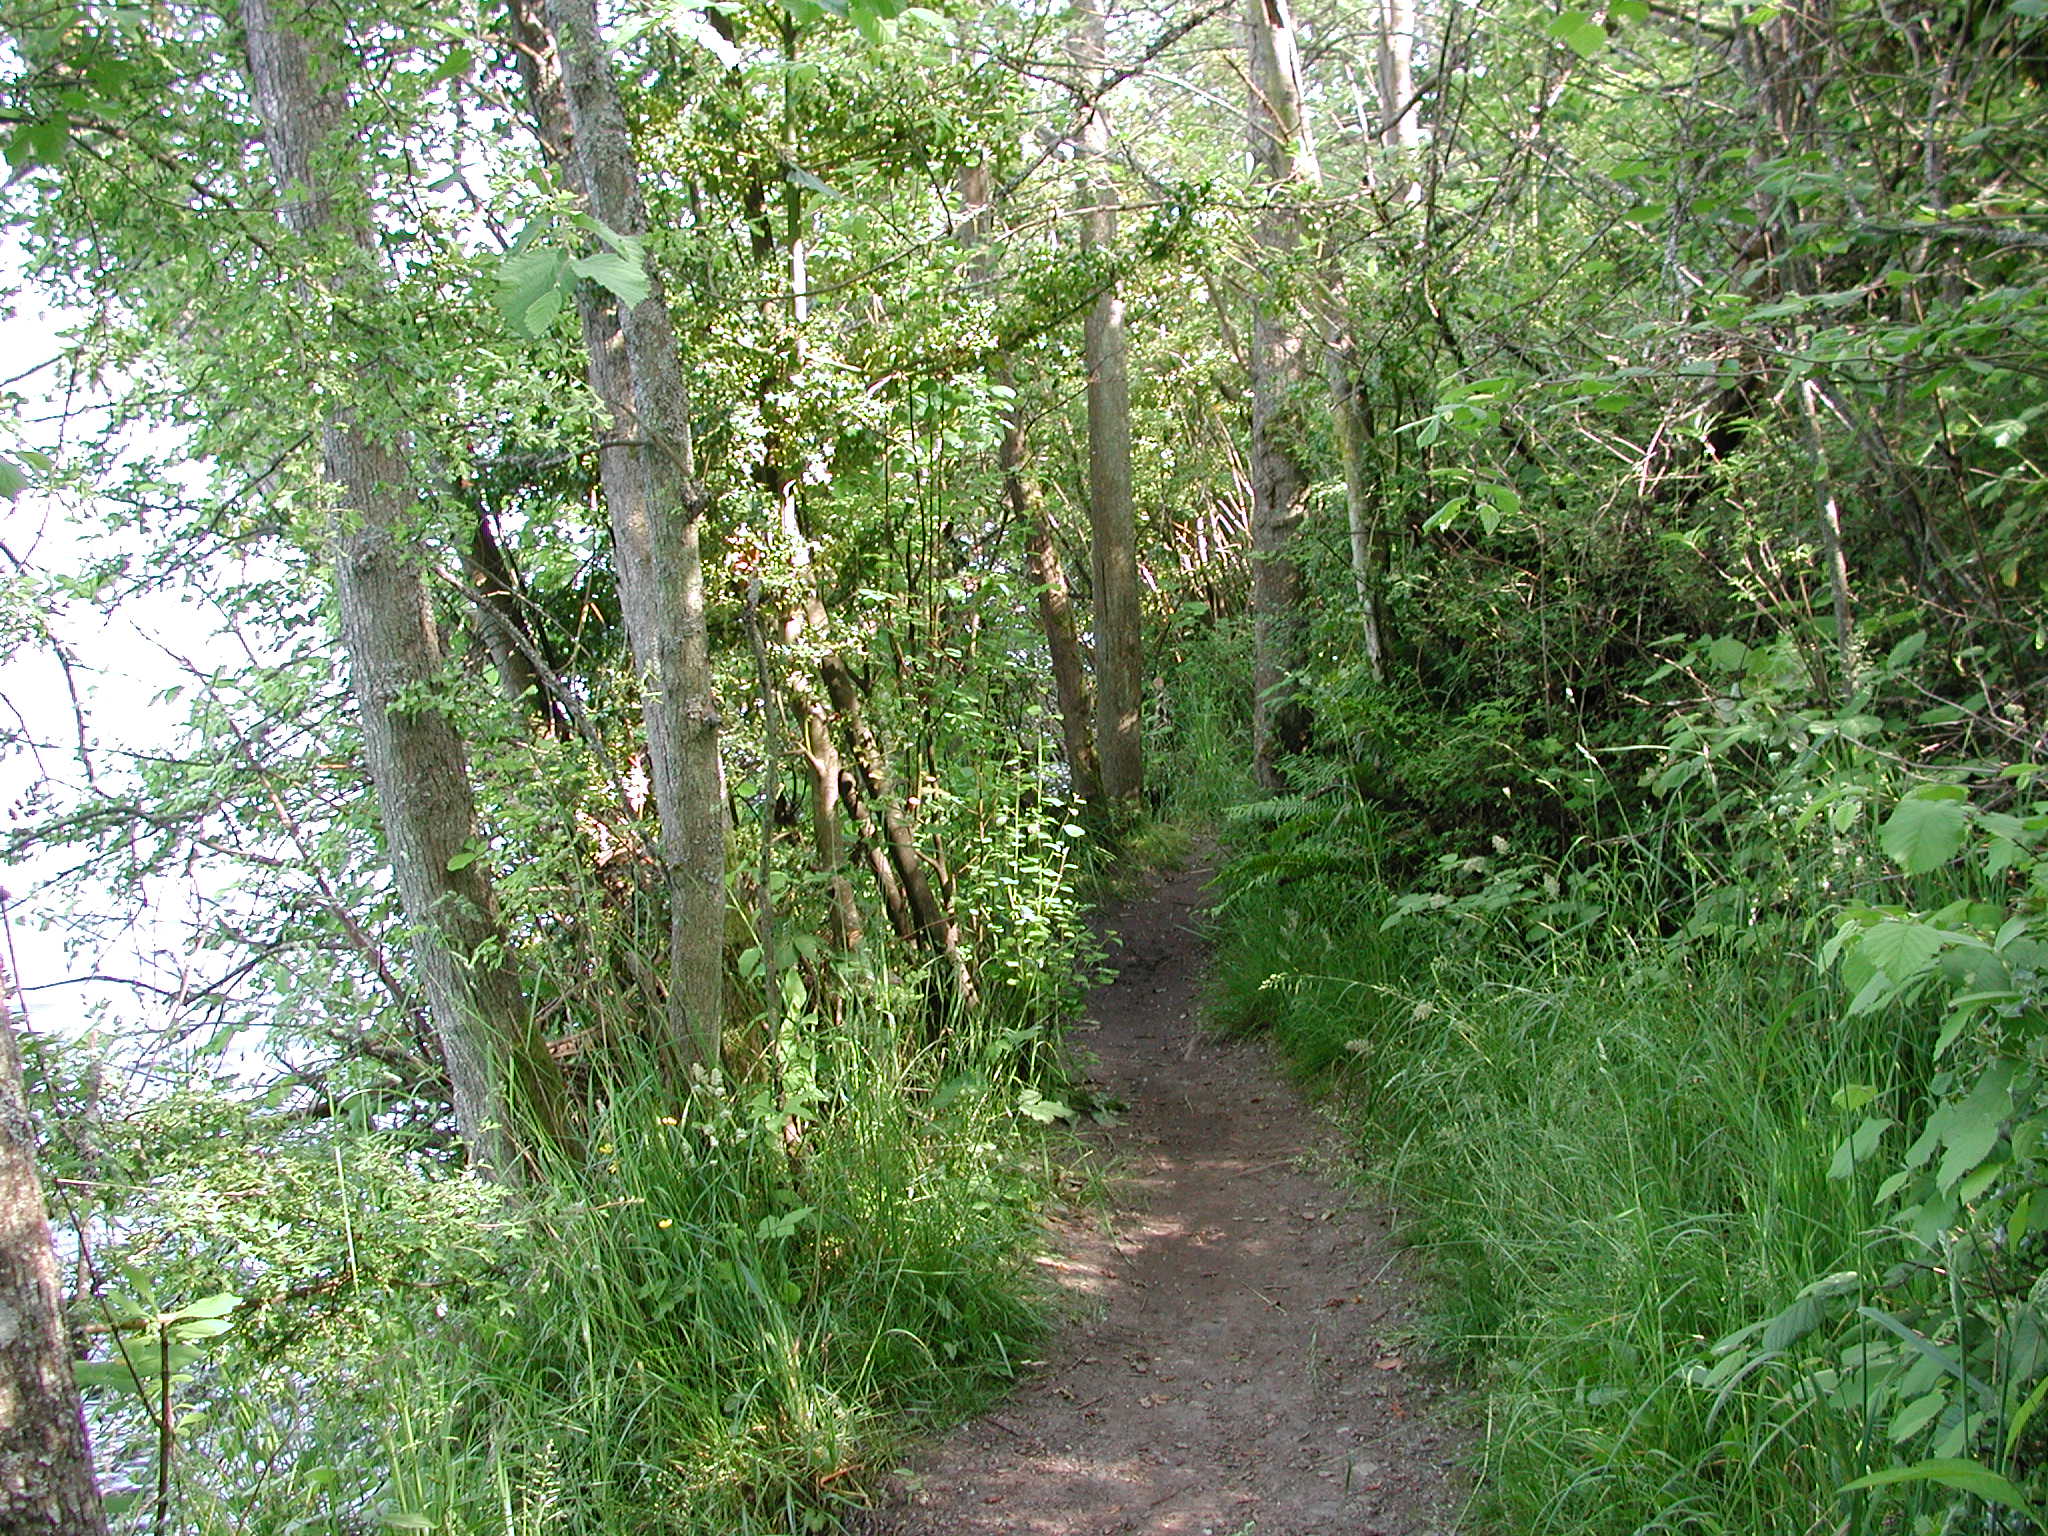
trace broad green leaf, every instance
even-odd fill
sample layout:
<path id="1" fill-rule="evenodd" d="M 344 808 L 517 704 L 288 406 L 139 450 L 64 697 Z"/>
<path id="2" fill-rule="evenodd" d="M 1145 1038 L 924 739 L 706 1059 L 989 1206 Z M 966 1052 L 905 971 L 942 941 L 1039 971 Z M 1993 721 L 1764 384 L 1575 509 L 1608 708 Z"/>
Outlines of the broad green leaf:
<path id="1" fill-rule="evenodd" d="M 1880 842 L 1885 852 L 1911 874 L 1927 873 L 1946 864 L 1960 851 L 1966 837 L 1969 813 L 1965 804 L 1951 799 L 1911 797 L 1901 800 L 1880 831 Z"/>
<path id="2" fill-rule="evenodd" d="M 1735 672 L 1744 669 L 1750 655 L 1750 647 L 1738 639 L 1722 635 L 1709 642 L 1705 649 L 1706 658 L 1714 667 L 1727 672 Z"/>
<path id="3" fill-rule="evenodd" d="M 1857 954 L 1896 983 L 1904 983 L 1924 974 L 1952 940 L 1950 934 L 1922 923 L 1887 919 L 1864 930 L 1857 942 Z"/>
<path id="4" fill-rule="evenodd" d="M 1551 21 L 1545 30 L 1547 35 L 1567 45 L 1582 59 L 1590 58 L 1604 47 L 1607 41 L 1607 33 L 1587 12 L 1576 10 L 1567 10 Z"/>
<path id="5" fill-rule="evenodd" d="M 1883 1136 L 1896 1122 L 1889 1117 L 1873 1116 L 1867 1118 L 1838 1147 L 1826 1173 L 1830 1180 L 1843 1180 L 1852 1177 L 1857 1167 L 1867 1162 L 1871 1158 Z"/>
<path id="6" fill-rule="evenodd" d="M 458 47 L 451 50 L 440 65 L 429 76 L 428 84 L 437 84 L 467 73 L 472 69 L 474 62 L 473 52 L 465 47 Z"/>
<path id="7" fill-rule="evenodd" d="M 497 305 L 515 331 L 530 338 L 538 337 L 550 327 L 563 306 L 559 280 L 567 256 L 555 247 L 539 246 L 509 255 L 499 266 Z"/>
<path id="8" fill-rule="evenodd" d="M 632 265 L 644 267 L 646 256 L 646 242 L 644 237 L 625 235 L 592 215 L 576 215 L 571 222 L 578 227 L 595 234 L 615 253 Z"/>
<path id="9" fill-rule="evenodd" d="M 1935 1458 L 1908 1466 L 1889 1468 L 1857 1478 L 1842 1486 L 1843 1492 L 1917 1481 L 1932 1482 L 1973 1494 L 1987 1501 L 2020 1511 L 2038 1527 L 2041 1522 L 2029 1504 L 2022 1490 L 2005 1477 L 1975 1461 L 1964 1458 Z"/>
<path id="10" fill-rule="evenodd" d="M 0 457 L 0 496 L 12 500 L 29 484 L 27 475 L 15 464 L 4 457 Z"/>
<path id="11" fill-rule="evenodd" d="M 1948 1405 L 1949 1395 L 1945 1388 L 1938 1386 L 1902 1408 L 1892 1419 L 1888 1432 L 1893 1443 L 1900 1443 L 1911 1437 L 1933 1420 Z"/>
<path id="12" fill-rule="evenodd" d="M 612 252 L 601 252 L 570 263 L 570 269 L 575 275 L 598 283 L 629 309 L 645 301 L 651 293 L 651 285 L 642 265 Z"/>
<path id="13" fill-rule="evenodd" d="M 1945 1153 L 1935 1177 L 1938 1190 L 1947 1191 L 1985 1159 L 1997 1144 L 2004 1121 L 2011 1114 L 2010 1067 L 1996 1061 L 1984 1072 L 1967 1097 L 1950 1108 L 1943 1131 Z"/>
<path id="14" fill-rule="evenodd" d="M 1769 1320 L 1764 1329 L 1759 1344 L 1760 1349 L 1767 1354 L 1782 1351 L 1818 1327 L 1826 1314 L 1821 1298 L 1803 1295 L 1780 1313 Z"/>
<path id="15" fill-rule="evenodd" d="M 1895 674 L 1910 664 L 1926 646 L 1928 639 L 1927 631 L 1914 632 L 1893 646 L 1887 657 L 1886 666 L 1887 671 Z"/>
<path id="16" fill-rule="evenodd" d="M 190 1303 L 177 1311 L 167 1314 L 167 1320 L 202 1319 L 215 1319 L 225 1317 L 231 1313 L 240 1305 L 241 1297 L 227 1293 L 216 1293 Z"/>

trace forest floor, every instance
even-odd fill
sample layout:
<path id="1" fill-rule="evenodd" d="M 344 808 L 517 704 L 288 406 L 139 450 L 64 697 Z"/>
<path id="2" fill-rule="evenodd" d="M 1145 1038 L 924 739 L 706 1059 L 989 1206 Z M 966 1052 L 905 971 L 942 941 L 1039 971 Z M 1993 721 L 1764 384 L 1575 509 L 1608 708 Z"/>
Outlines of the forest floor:
<path id="1" fill-rule="evenodd" d="M 1416 1356 L 1412 1328 L 1416 1295 L 1385 1215 L 1344 1184 L 1335 1136 L 1280 1073 L 1264 1041 L 1219 1038 L 1201 1023 L 1206 954 L 1198 927 L 1208 871 L 1191 867 L 1160 879 L 1113 917 L 1115 979 L 1096 992 L 1074 1043 L 1099 1058 L 1094 1074 L 1103 1095 L 1128 1107 L 1102 1141 L 1112 1164 L 1110 1210 L 1086 1210 L 1055 1224 L 1042 1266 L 1072 1301 L 1042 1363 L 1003 1403 L 915 1456 L 870 1528 L 881 1536 L 1428 1536 L 1452 1528 L 1462 1487 L 1452 1464 L 1471 1437 L 1453 1421 L 1454 1388 Z"/>

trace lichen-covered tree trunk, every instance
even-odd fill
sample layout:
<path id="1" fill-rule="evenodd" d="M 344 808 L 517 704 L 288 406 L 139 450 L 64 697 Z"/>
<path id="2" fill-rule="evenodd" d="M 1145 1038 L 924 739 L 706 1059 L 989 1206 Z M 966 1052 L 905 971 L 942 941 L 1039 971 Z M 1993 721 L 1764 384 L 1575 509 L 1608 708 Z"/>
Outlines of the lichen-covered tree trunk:
<path id="1" fill-rule="evenodd" d="M 1309 718 L 1294 678 L 1306 655 L 1302 573 L 1292 547 L 1302 524 L 1306 487 L 1299 399 L 1308 373 L 1301 315 L 1281 297 L 1263 293 L 1255 303 L 1249 359 L 1252 385 L 1251 444 L 1254 653 L 1254 767 L 1262 785 L 1280 787 L 1280 761 L 1306 745 Z M 1302 112 L 1302 76 L 1293 16 L 1285 0 L 1248 0 L 1250 76 L 1249 143 L 1254 166 L 1267 191 L 1255 234 L 1269 272 L 1285 272 L 1299 260 L 1303 221 L 1289 189 L 1311 187 L 1320 176 Z"/>
<path id="2" fill-rule="evenodd" d="M 0 968 L 0 1530 L 15 1536 L 105 1536 L 107 1529 L 72 1367 L 71 1344 L 62 1314 L 62 1299 L 43 1195 L 36 1169 L 36 1135 L 27 1104 L 13 1020 L 7 1002 L 8 976 Z"/>
<path id="3" fill-rule="evenodd" d="M 415 934 L 414 957 L 447 1066 L 458 1125 L 473 1155 L 503 1178 L 517 1178 L 534 1146 L 564 1135 L 568 1111 L 562 1077 L 521 993 L 480 851 L 465 749 L 447 715 L 427 699 L 445 661 L 416 563 L 403 545 L 402 528 L 419 503 L 410 467 L 396 443 L 363 425 L 357 413 L 340 406 L 331 411 L 322 431 L 323 469 L 343 502 L 333 523 L 332 566 L 342 634 L 370 772 L 401 903 Z M 361 252 L 354 274 L 340 261 L 331 285 L 374 284 L 373 237 L 355 187 L 332 164 L 343 107 L 307 36 L 282 22 L 270 0 L 243 0 L 242 11 L 254 95 L 288 227 L 307 240 Z M 376 380 L 384 363 L 367 341 L 357 364 L 363 379 Z"/>
<path id="4" fill-rule="evenodd" d="M 649 295 L 631 307 L 589 295 L 583 311 L 592 384 L 612 415 L 617 448 L 607 453 L 604 481 L 626 626 L 639 677 L 670 915 L 667 1044 L 685 1065 L 717 1070 L 721 1049 L 726 846 L 719 727 L 709 650 L 699 532 L 707 497 L 697 476 L 686 386 L 660 274 L 648 268 Z M 553 36 L 571 131 L 573 176 L 594 217 L 619 236 L 643 238 L 650 226 L 633 146 L 591 0 L 547 0 L 546 15 Z"/>
<path id="5" fill-rule="evenodd" d="M 1084 358 L 1087 375 L 1088 469 L 1095 641 L 1096 742 L 1103 799 L 1120 813 L 1128 813 L 1143 791 L 1142 724 L 1143 651 L 1131 462 L 1131 438 L 1125 305 L 1117 285 L 1100 292 L 1084 323 Z M 1111 128 L 1100 99 L 1092 100 L 1079 135 L 1087 176 L 1082 238 L 1089 249 L 1107 253 L 1116 236 L 1118 195 L 1108 173 Z M 1085 93 L 1099 93 L 1105 79 L 1106 27 L 1102 0 L 1081 0 L 1072 47 Z"/>

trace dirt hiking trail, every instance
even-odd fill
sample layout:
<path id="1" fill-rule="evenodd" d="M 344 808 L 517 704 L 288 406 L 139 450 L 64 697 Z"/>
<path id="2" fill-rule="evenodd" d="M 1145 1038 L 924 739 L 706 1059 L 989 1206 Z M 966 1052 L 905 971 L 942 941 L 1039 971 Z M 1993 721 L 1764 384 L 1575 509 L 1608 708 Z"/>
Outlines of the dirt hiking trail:
<path id="1" fill-rule="evenodd" d="M 1044 1264 L 1077 1302 L 1040 1367 L 1000 1406 L 923 1451 L 872 1529 L 887 1536 L 1433 1536 L 1452 1529 L 1461 1491 L 1448 1465 L 1467 1440 L 1441 1413 L 1450 1388 L 1404 1347 L 1414 1297 L 1382 1214 L 1310 1170 L 1330 1151 L 1330 1134 L 1276 1069 L 1264 1043 L 1217 1039 L 1200 1024 L 1206 954 L 1197 930 L 1208 871 L 1192 867 L 1159 880 L 1113 918 L 1115 979 L 1097 992 L 1075 1044 L 1099 1056 L 1102 1088 L 1129 1107 L 1107 1139 L 1115 1161 L 1113 1209 L 1059 1225 Z"/>

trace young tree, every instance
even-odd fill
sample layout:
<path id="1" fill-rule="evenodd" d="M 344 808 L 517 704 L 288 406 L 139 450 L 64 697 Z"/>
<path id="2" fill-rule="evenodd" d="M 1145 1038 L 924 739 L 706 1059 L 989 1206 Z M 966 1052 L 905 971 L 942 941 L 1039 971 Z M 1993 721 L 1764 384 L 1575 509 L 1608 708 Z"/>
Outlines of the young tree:
<path id="1" fill-rule="evenodd" d="M 63 1317 L 55 1257 L 35 1160 L 36 1136 L 25 1093 L 6 970 L 0 967 L 0 1529 L 23 1536 L 105 1536 L 107 1526 L 96 1482 L 82 1410 L 73 1379 L 71 1342 Z"/>
<path id="2" fill-rule="evenodd" d="M 682 1064 L 717 1070 L 721 1050 L 726 856 L 723 775 L 705 608 L 699 532 L 708 499 L 697 472 L 688 395 L 661 276 L 649 265 L 643 298 L 620 304 L 586 284 L 582 307 L 592 386 L 610 412 L 617 442 L 604 453 L 603 483 L 611 521 L 622 607 L 639 677 L 670 916 L 666 1044 Z M 572 179 L 595 219 L 620 241 L 641 241 L 650 227 L 635 151 L 591 0 L 546 0 L 573 148 Z"/>
<path id="3" fill-rule="evenodd" d="M 560 1138 L 566 1131 L 567 1107 L 562 1077 L 521 993 L 482 858 L 464 747 L 446 713 L 426 698 L 443 667 L 441 644 L 404 531 L 420 500 L 411 468 L 389 425 L 373 426 L 347 404 L 333 408 L 320 429 L 324 473 L 340 498 L 330 533 L 334 587 L 367 759 L 400 898 L 416 934 L 416 961 L 449 1073 L 458 1124 L 474 1155 L 501 1177 L 516 1178 L 536 1141 Z M 336 66 L 311 35 L 286 22 L 269 0 L 245 0 L 242 11 L 250 79 L 281 202 L 281 217 L 311 256 L 333 264 L 325 285 L 339 304 L 375 296 L 374 235 L 363 207 L 363 190 L 345 168 L 341 138 L 345 112 Z M 358 339 L 360 375 L 370 381 L 391 366 L 365 326 Z"/>
<path id="4" fill-rule="evenodd" d="M 1131 425 L 1124 299 L 1113 283 L 1099 293 L 1085 321 L 1084 359 L 1087 377 L 1088 478 L 1094 608 L 1096 695 L 1096 740 L 1102 795 L 1117 815 L 1127 814 L 1143 791 L 1142 730 L 1142 636 L 1131 463 Z M 1078 136 L 1085 176 L 1083 232 L 1086 248 L 1106 255 L 1116 236 L 1118 195 L 1108 172 L 1111 125 L 1100 95 L 1106 88 L 1106 24 L 1102 0 L 1082 0 L 1070 46 L 1079 70 L 1085 113 Z"/>
<path id="5" fill-rule="evenodd" d="M 1253 496 L 1251 527 L 1255 645 L 1254 753 L 1256 774 L 1268 788 L 1280 787 L 1279 762 L 1307 743 L 1308 715 L 1293 678 L 1303 659 L 1303 581 L 1292 546 L 1302 524 L 1308 474 L 1304 465 L 1299 396 L 1307 374 L 1307 349 L 1299 312 L 1282 294 L 1264 293 L 1255 303 L 1249 359 L 1252 390 L 1250 461 Z M 1319 180 L 1319 170 L 1303 111 L 1303 78 L 1293 14 L 1286 0 L 1249 0 L 1247 21 L 1250 68 L 1249 144 L 1255 170 L 1264 192 L 1255 238 L 1267 272 L 1284 272 L 1296 261 L 1302 241 L 1302 215 L 1293 197 Z"/>

